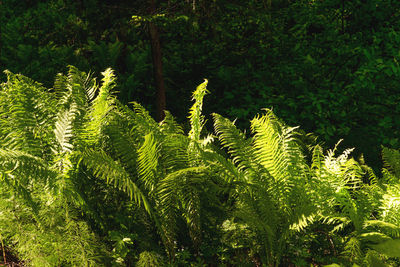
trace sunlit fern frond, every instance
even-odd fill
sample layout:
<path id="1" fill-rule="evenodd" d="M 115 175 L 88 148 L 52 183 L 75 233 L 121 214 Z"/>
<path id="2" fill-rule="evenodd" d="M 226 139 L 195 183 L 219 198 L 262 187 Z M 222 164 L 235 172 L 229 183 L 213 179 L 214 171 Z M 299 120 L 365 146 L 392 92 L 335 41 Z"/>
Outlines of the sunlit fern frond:
<path id="1" fill-rule="evenodd" d="M 90 79 L 90 75 L 88 75 L 84 72 L 79 71 L 76 67 L 72 66 L 68 66 L 68 71 L 67 75 L 59 74 L 57 76 L 53 88 L 55 95 L 58 100 L 58 107 L 61 109 L 67 109 L 74 102 L 80 110 L 83 111 L 88 107 L 88 102 L 87 90 L 90 90 L 91 84 L 96 82 L 94 80 Z"/>
<path id="2" fill-rule="evenodd" d="M 101 150 L 97 151 L 89 149 L 84 152 L 82 156 L 82 160 L 85 165 L 91 170 L 92 170 L 95 176 L 106 181 L 106 182 L 123 191 L 124 192 L 139 205 L 143 205 L 146 211 L 150 214 L 152 214 L 152 209 L 146 196 L 134 181 L 133 181 L 131 176 L 126 171 L 120 163 L 112 158 L 103 151 Z"/>
<path id="3" fill-rule="evenodd" d="M 347 226 L 351 224 L 351 220 L 347 217 L 343 216 L 326 216 L 326 215 L 321 217 L 321 221 L 325 224 L 334 226 L 331 231 L 332 233 L 336 233 L 341 231 Z"/>
<path id="4" fill-rule="evenodd" d="M 13 189 L 10 192 L 16 192 L 19 197 L 25 201 L 28 205 L 32 207 L 35 212 L 37 211 L 38 205 L 32 198 L 31 193 L 34 184 L 46 184 L 55 179 L 57 173 L 50 169 L 48 167 L 45 161 L 38 157 L 29 154 L 23 151 L 9 150 L 0 149 L 0 180 Z"/>
<path id="5" fill-rule="evenodd" d="M 382 220 L 391 223 L 395 224 L 400 226 L 400 185 L 396 184 L 387 187 L 386 191 L 383 195 L 382 197 L 382 201 L 380 207 L 380 215 Z"/>
<path id="6" fill-rule="evenodd" d="M 392 239 L 391 237 L 383 233 L 379 232 L 366 232 L 359 235 L 360 240 L 365 243 L 374 244 L 381 243 Z"/>
<path id="7" fill-rule="evenodd" d="M 316 213 L 311 213 L 311 214 L 307 216 L 303 213 L 296 222 L 290 225 L 289 228 L 290 230 L 300 232 L 302 231 L 311 224 L 315 222 L 319 217 L 320 216 Z"/>
<path id="8" fill-rule="evenodd" d="M 353 200 L 351 192 L 362 185 L 362 178 L 365 174 L 360 165 L 352 159 L 347 159 L 351 150 L 347 150 L 342 154 L 335 157 L 335 153 L 338 143 L 333 150 L 328 150 L 327 155 L 323 154 L 322 148 L 318 145 L 314 147 L 313 151 L 311 167 L 311 179 L 309 184 L 311 193 L 310 197 L 317 208 L 326 215 L 332 212 L 335 213 L 338 204 L 341 208 L 343 204 L 348 211 L 344 212 L 348 217 L 351 212 L 353 218 L 357 218 L 354 213 L 354 211 L 359 210 L 352 205 L 357 205 Z M 357 224 L 360 226 L 361 222 Z"/>
<path id="9" fill-rule="evenodd" d="M 303 190 L 299 189 L 294 192 L 293 189 L 302 185 L 305 183 L 308 168 L 305 161 L 301 148 L 298 143 L 296 128 L 288 127 L 281 123 L 270 110 L 266 110 L 266 114 L 262 116 L 256 116 L 251 122 L 251 130 L 254 134 L 253 141 L 253 147 L 256 161 L 262 167 L 262 171 L 258 171 L 258 173 L 268 172 L 260 177 L 265 177 L 264 183 L 268 185 L 268 190 L 270 194 L 275 196 L 279 202 L 278 207 L 288 216 L 295 216 L 296 209 L 292 209 L 292 200 L 301 196 L 291 193 L 298 193 L 305 194 L 305 187 Z"/>
<path id="10" fill-rule="evenodd" d="M 354 148 L 344 150 L 342 154 L 335 156 L 338 147 L 342 140 L 341 140 L 335 145 L 334 149 L 332 149 L 328 150 L 324 160 L 325 165 L 325 169 L 331 174 L 335 176 L 341 177 L 344 172 L 345 171 L 350 168 L 354 165 L 358 165 L 354 161 L 350 162 L 349 161 L 349 156 L 354 149 Z"/>
<path id="11" fill-rule="evenodd" d="M 321 186 L 322 194 L 327 190 L 331 190 L 326 194 L 333 196 L 333 191 L 343 188 L 354 190 L 362 185 L 362 179 L 365 174 L 365 172 L 359 163 L 349 156 L 353 149 L 347 149 L 340 155 L 336 156 L 335 153 L 340 142 L 336 144 L 334 149 L 328 151 L 326 155 L 324 156 L 322 164 L 320 159 L 322 150 L 318 147 L 318 160 L 314 159 L 312 165 L 314 181 L 317 184 Z M 316 166 L 315 162 L 318 162 L 318 167 L 316 170 Z"/>
<path id="12" fill-rule="evenodd" d="M 88 114 L 88 122 L 86 127 L 85 134 L 87 141 L 89 145 L 99 141 L 100 135 L 106 122 L 106 117 L 109 112 L 115 107 L 116 100 L 112 93 L 112 89 L 115 87 L 115 76 L 112 70 L 110 68 L 102 72 L 103 77 L 101 86 L 100 86 L 98 95 L 91 103 Z M 93 89 L 90 90 L 95 92 L 95 85 L 93 85 Z"/>
<path id="13" fill-rule="evenodd" d="M 266 110 L 266 114 L 254 118 L 251 122 L 251 129 L 254 134 L 253 144 L 257 160 L 273 177 L 277 181 L 290 181 L 290 177 L 302 177 L 306 163 L 300 147 L 296 138 L 296 127 L 287 127 L 278 120 L 271 110 Z"/>
<path id="14" fill-rule="evenodd" d="M 57 152 L 58 153 L 72 152 L 74 146 L 72 140 L 74 136 L 74 121 L 79 113 L 79 111 L 75 103 L 73 103 L 68 110 L 61 110 L 58 115 L 55 124 L 55 130 L 54 128 L 55 135 L 59 149 Z"/>
<path id="15" fill-rule="evenodd" d="M 365 173 L 364 172 L 360 165 L 352 158 L 343 163 L 342 166 L 342 172 L 343 178 L 346 183 L 346 186 L 351 189 L 356 189 L 362 186 L 363 186 L 363 184 L 362 179 Z"/>
<path id="16" fill-rule="evenodd" d="M 122 121 L 126 124 L 129 129 L 131 137 L 132 135 L 138 143 L 143 142 L 144 135 L 151 133 L 157 138 L 161 134 L 160 125 L 152 118 L 147 110 L 142 106 L 138 103 L 134 102 L 130 102 L 133 108 L 130 108 L 126 105 L 124 105 L 118 101 L 116 101 L 116 109 L 113 110 L 113 116 L 116 116 Z"/>
<path id="17" fill-rule="evenodd" d="M 191 127 L 189 134 L 189 137 L 194 140 L 200 140 L 200 138 L 201 132 L 205 122 L 204 117 L 202 114 L 203 99 L 205 95 L 210 92 L 207 89 L 208 80 L 206 78 L 205 81 L 197 87 L 195 91 L 193 92 L 192 99 L 194 103 L 190 110 L 188 118 L 189 118 Z"/>
<path id="18" fill-rule="evenodd" d="M 247 139 L 244 133 L 235 127 L 234 122 L 219 115 L 220 114 L 213 114 L 214 120 L 214 125 L 215 131 L 223 147 L 227 148 L 229 153 L 231 156 L 234 163 L 238 166 L 239 170 L 246 168 L 250 168 L 255 164 L 252 162 L 254 159 L 254 155 L 253 150 L 251 145 L 252 141 L 251 138 Z"/>
<path id="19" fill-rule="evenodd" d="M 68 108 L 71 103 L 75 102 L 77 106 L 81 109 L 86 109 L 88 105 L 94 98 L 98 89 L 97 83 L 95 78 L 93 78 L 91 73 L 86 74 L 85 72 L 79 71 L 76 67 L 72 66 L 68 66 L 68 71 L 67 75 L 61 74 L 62 73 L 57 74 L 53 87 L 54 94 L 58 100 L 59 106 L 60 107 Z"/>
<path id="20" fill-rule="evenodd" d="M 96 84 L 95 80 L 91 78 L 91 75 L 86 73 L 79 70 L 73 66 L 68 66 L 69 68 L 67 76 L 67 89 L 70 91 L 72 98 L 71 100 L 76 103 L 78 107 L 87 108 L 88 104 L 93 97 L 96 90 Z"/>
<path id="21" fill-rule="evenodd" d="M 92 77 L 92 73 L 90 72 L 86 75 L 86 79 L 83 81 L 86 95 L 87 101 L 89 103 L 93 101 L 95 99 L 97 91 L 98 91 L 98 87 L 96 79 Z"/>
<path id="22" fill-rule="evenodd" d="M 151 131 L 153 134 L 158 135 L 159 130 L 160 132 L 159 124 L 151 117 L 149 113 L 143 106 L 136 102 L 131 102 L 133 110 L 133 113 L 127 113 L 132 117 L 130 117 L 138 128 L 139 132 L 142 133 L 148 133 Z"/>
<path id="23" fill-rule="evenodd" d="M 319 145 L 315 145 L 312 151 L 312 157 L 311 170 L 316 173 L 316 174 L 318 177 L 321 173 L 321 169 L 323 168 L 324 160 L 324 156 L 322 147 Z"/>
<path id="24" fill-rule="evenodd" d="M 366 173 L 367 181 L 368 182 L 372 185 L 376 185 L 380 183 L 378 176 L 377 176 L 372 168 L 368 166 L 364 165 L 363 166 L 364 168 Z"/>
<path id="25" fill-rule="evenodd" d="M 369 228 L 373 230 L 378 231 L 381 233 L 383 233 L 393 238 L 400 238 L 400 225 L 394 224 L 389 222 L 378 220 L 367 220 L 366 222 L 365 220 L 364 226 L 365 228 Z"/>
<path id="26" fill-rule="evenodd" d="M 3 140 L 9 149 L 9 145 L 16 149 L 25 151 L 37 156 L 41 156 L 48 152 L 53 118 L 56 111 L 56 104 L 48 90 L 37 83 L 21 75 L 16 75 L 10 72 L 6 71 L 7 78 L 7 82 L 1 85 L 0 96 L 2 104 L 0 111 L 0 140 L 0 146 Z"/>
<path id="27" fill-rule="evenodd" d="M 68 90 L 68 86 L 67 88 L 68 82 L 68 77 L 65 75 L 61 73 L 58 73 L 55 78 L 55 80 L 53 86 L 54 93 L 57 99 L 63 98 L 65 94 Z"/>

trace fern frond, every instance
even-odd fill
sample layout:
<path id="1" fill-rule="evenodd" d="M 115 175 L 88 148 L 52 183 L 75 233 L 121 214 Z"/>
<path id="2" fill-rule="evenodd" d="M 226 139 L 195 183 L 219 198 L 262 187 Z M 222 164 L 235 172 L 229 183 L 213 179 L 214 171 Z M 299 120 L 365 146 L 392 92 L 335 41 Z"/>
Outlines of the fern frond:
<path id="1" fill-rule="evenodd" d="M 253 151 L 251 146 L 252 140 L 246 138 L 245 134 L 235 127 L 234 123 L 218 114 L 213 114 L 214 120 L 214 128 L 217 135 L 223 147 L 227 148 L 229 153 L 232 157 L 233 162 L 238 165 L 239 170 L 243 170 L 245 168 L 251 168 L 254 164 L 252 161 L 254 157 Z"/>
<path id="2" fill-rule="evenodd" d="M 104 133 L 107 138 L 107 146 L 111 153 L 111 154 L 116 156 L 120 160 L 124 167 L 131 175 L 136 176 L 137 172 L 137 149 L 140 144 L 139 141 L 134 138 L 131 133 L 129 125 L 118 117 L 114 116 L 104 129 Z"/>
<path id="3" fill-rule="evenodd" d="M 389 240 L 393 239 L 392 238 L 382 233 L 378 232 L 366 232 L 368 233 L 363 233 L 359 235 L 360 240 L 361 240 L 364 242 L 375 243 L 375 244 L 383 242 Z"/>
<path id="4" fill-rule="evenodd" d="M 400 152 L 399 150 L 391 149 L 386 147 L 382 147 L 382 156 L 384 167 L 388 170 L 399 179 L 400 175 Z"/>
<path id="5" fill-rule="evenodd" d="M 1 84 L 2 90 L 0 94 L 0 99 L 2 103 L 0 110 L 0 139 L 4 139 L 4 142 L 11 145 L 18 150 L 23 150 L 33 155 L 40 156 L 47 152 L 49 144 L 49 137 L 51 130 L 51 125 L 56 109 L 55 102 L 52 98 L 48 90 L 44 88 L 39 84 L 21 75 L 16 75 L 6 71 L 7 75 L 7 83 Z"/>
<path id="6" fill-rule="evenodd" d="M 257 233 L 258 240 L 263 246 L 264 252 L 267 257 L 268 258 L 276 252 L 277 243 L 278 239 L 277 232 L 279 225 L 279 215 L 275 206 L 272 200 L 266 195 L 264 198 L 261 193 L 258 198 L 254 199 L 251 195 L 246 193 L 239 194 L 241 201 L 240 205 L 234 213 L 236 217 L 246 223 L 251 229 Z"/>
<path id="7" fill-rule="evenodd" d="M 0 157 L 1 161 L 0 166 L 0 170 L 6 174 L 10 174 L 17 173 L 22 175 L 18 177 L 19 181 L 25 181 L 22 183 L 29 184 L 32 180 L 41 181 L 46 181 L 56 174 L 49 169 L 46 164 L 42 159 L 22 151 L 8 150 L 0 149 Z"/>
<path id="8" fill-rule="evenodd" d="M 139 205 L 143 205 L 146 211 L 152 216 L 152 209 L 147 198 L 140 188 L 134 182 L 126 171 L 121 165 L 120 163 L 115 161 L 103 151 L 97 151 L 89 149 L 85 151 L 82 157 L 82 161 L 88 168 L 92 170 L 95 176 L 106 181 L 109 184 L 113 184 L 117 188 L 124 192 Z"/>
<path id="9" fill-rule="evenodd" d="M 400 238 L 400 226 L 396 225 L 395 224 L 379 220 L 367 220 L 366 222 L 365 220 L 364 227 L 366 228 L 370 227 L 379 231 L 385 233 L 391 237 L 396 238 Z"/>
<path id="10" fill-rule="evenodd" d="M 177 204 L 180 203 L 184 208 L 184 215 L 186 219 L 193 242 L 198 245 L 200 241 L 200 216 L 199 212 L 200 204 L 197 193 L 200 188 L 199 187 L 207 181 L 208 171 L 208 167 L 191 167 L 176 171 L 167 175 L 166 177 L 159 181 L 157 192 L 160 200 L 159 209 L 162 219 L 160 220 L 166 223 L 163 228 L 169 240 L 173 240 L 176 232 L 176 224 L 175 222 L 178 215 Z"/>
<path id="11" fill-rule="evenodd" d="M 131 102 L 133 110 L 134 111 L 136 116 L 135 115 L 134 121 L 135 121 L 137 125 L 142 125 L 148 129 L 148 130 L 152 129 L 153 133 L 157 133 L 159 130 L 159 124 L 151 117 L 149 113 L 143 106 L 136 102 Z"/>
<path id="12" fill-rule="evenodd" d="M 101 87 L 100 87 L 98 96 L 92 101 L 92 105 L 88 113 L 89 122 L 88 122 L 85 135 L 87 140 L 88 144 L 92 144 L 98 141 L 103 128 L 106 122 L 106 115 L 115 107 L 116 99 L 112 94 L 112 90 L 115 86 L 115 76 L 112 70 L 110 68 L 102 72 L 103 78 Z M 92 89 L 93 91 L 97 89 Z"/>
<path id="13" fill-rule="evenodd" d="M 160 163 L 167 174 L 171 173 L 178 170 L 187 168 L 191 164 L 190 159 L 188 155 L 188 148 L 191 141 L 187 136 L 179 134 L 173 134 L 169 135 L 163 136 L 162 140 L 158 141 L 161 143 L 160 150 Z"/>
<path id="14" fill-rule="evenodd" d="M 230 159 L 227 159 L 221 155 L 215 152 L 207 151 L 201 151 L 202 157 L 207 164 L 218 174 L 218 176 L 222 177 L 225 182 L 229 185 L 231 185 L 235 182 L 245 182 L 244 173 L 240 171 Z"/>
<path id="15" fill-rule="evenodd" d="M 328 150 L 327 155 L 325 158 L 324 163 L 325 163 L 325 167 L 331 174 L 339 176 L 343 173 L 343 165 L 347 163 L 349 155 L 354 149 L 355 148 L 347 149 L 340 155 L 336 157 L 335 156 L 336 151 L 338 147 L 342 140 L 338 140 L 340 141 L 335 145 L 334 149 Z"/>
<path id="16" fill-rule="evenodd" d="M 194 140 L 200 140 L 200 134 L 205 122 L 204 117 L 202 114 L 203 99 L 205 95 L 210 92 L 206 89 L 209 80 L 205 79 L 205 81 L 197 87 L 192 96 L 192 100 L 195 101 L 195 102 L 191 108 L 188 117 L 190 121 L 191 129 L 189 133 L 189 137 Z"/>
<path id="17" fill-rule="evenodd" d="M 322 222 L 325 224 L 331 225 L 335 225 L 333 229 L 331 231 L 332 233 L 336 233 L 343 230 L 347 225 L 351 224 L 351 220 L 347 217 L 341 216 L 335 216 L 327 215 L 329 216 L 324 215 L 326 216 L 322 216 Z"/>
<path id="18" fill-rule="evenodd" d="M 155 136 L 160 136 L 160 129 L 159 124 L 152 118 L 147 110 L 137 102 L 130 102 L 132 105 L 132 109 L 131 109 L 125 105 L 123 105 L 117 101 L 117 110 L 118 116 L 125 121 L 131 126 L 130 130 L 133 135 L 135 135 L 137 140 L 141 142 L 143 141 L 143 137 L 151 132 Z"/>
<path id="19" fill-rule="evenodd" d="M 159 195 L 161 196 L 161 200 L 165 203 L 168 203 L 168 199 L 177 192 L 182 192 L 187 190 L 190 191 L 192 186 L 204 182 L 207 176 L 208 172 L 208 168 L 203 166 L 199 166 L 197 167 L 191 167 L 183 169 L 173 172 L 169 174 L 159 182 L 158 189 Z"/>
<path id="20" fill-rule="evenodd" d="M 175 120 L 171 113 L 167 111 L 164 111 L 165 116 L 164 120 L 160 123 L 160 131 L 167 135 L 172 134 L 184 134 L 184 132 L 182 128 Z"/>
<path id="21" fill-rule="evenodd" d="M 31 191 L 34 184 L 46 184 L 53 180 L 57 177 L 57 173 L 51 170 L 42 159 L 21 151 L 7 150 L 0 149 L 0 180 L 12 188 L 11 192 L 15 192 L 32 208 L 36 214 L 38 210 L 38 205 L 31 195 Z"/>
<path id="22" fill-rule="evenodd" d="M 351 259 L 360 259 L 362 256 L 363 255 L 362 250 L 361 243 L 359 239 L 355 237 L 351 237 L 347 242 L 345 246 L 345 249 L 344 254 L 345 254 Z"/>
<path id="23" fill-rule="evenodd" d="M 318 145 L 315 145 L 312 152 L 312 161 L 311 168 L 315 173 L 316 171 L 316 175 L 320 175 L 321 170 L 323 165 L 324 157 L 322 147 Z"/>
<path id="24" fill-rule="evenodd" d="M 55 83 L 54 81 L 53 87 L 54 93 L 57 99 L 59 99 L 63 98 L 65 94 L 68 90 L 67 86 L 68 82 L 68 78 L 64 75 L 62 73 L 58 73 L 55 78 Z"/>
<path id="25" fill-rule="evenodd" d="M 76 105 L 73 102 L 69 110 L 64 110 L 59 112 L 55 125 L 55 135 L 58 145 L 60 148 L 58 153 L 71 152 L 73 148 L 72 139 L 74 136 L 73 130 L 74 128 L 74 121 L 77 116 L 79 112 Z"/>
<path id="26" fill-rule="evenodd" d="M 288 177 L 302 177 L 306 165 L 305 160 L 300 147 L 297 143 L 296 132 L 297 127 L 287 127 L 280 123 L 271 110 L 266 110 L 266 115 L 259 117 L 255 117 L 251 122 L 251 129 L 254 134 L 253 144 L 258 162 L 268 170 L 276 181 L 289 181 Z"/>
<path id="27" fill-rule="evenodd" d="M 400 216 L 399 212 L 400 206 L 400 186 L 398 185 L 392 185 L 387 188 L 387 189 L 385 194 L 383 194 L 381 203 L 380 207 L 380 211 L 381 219 L 387 222 L 393 223 L 397 225 L 400 225 Z"/>
<path id="28" fill-rule="evenodd" d="M 91 80 L 90 74 L 88 75 L 84 72 L 79 71 L 76 67 L 70 65 L 67 76 L 67 81 L 66 88 L 67 86 L 67 91 L 64 97 L 64 99 L 61 103 L 64 101 L 66 108 L 72 103 L 76 103 L 77 106 L 82 112 L 86 110 L 89 102 L 88 91 L 92 90 L 93 82 L 95 85 L 95 80 Z"/>
<path id="29" fill-rule="evenodd" d="M 157 172 L 158 161 L 159 155 L 159 150 L 152 134 L 147 134 L 144 139 L 144 142 L 138 150 L 138 172 L 140 179 L 149 192 L 153 191 L 158 179 Z"/>
<path id="30" fill-rule="evenodd" d="M 302 214 L 297 222 L 292 224 L 289 226 L 289 230 L 295 231 L 299 232 L 303 230 L 308 226 L 314 222 L 318 217 L 317 214 L 314 213 L 307 216 L 304 214 Z"/>

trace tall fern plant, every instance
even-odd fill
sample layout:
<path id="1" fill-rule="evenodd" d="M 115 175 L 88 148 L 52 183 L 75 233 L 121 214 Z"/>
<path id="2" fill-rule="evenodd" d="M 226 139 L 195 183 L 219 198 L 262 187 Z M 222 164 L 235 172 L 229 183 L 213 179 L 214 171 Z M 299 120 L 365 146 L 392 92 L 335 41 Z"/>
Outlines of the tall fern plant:
<path id="1" fill-rule="evenodd" d="M 79 137 L 83 127 L 87 110 L 96 85 L 90 77 L 71 67 L 67 76 L 58 75 L 52 92 L 44 88 L 39 84 L 21 75 L 17 75 L 7 72 L 8 81 L 1 85 L 0 100 L 2 104 L 0 110 L 0 137 L 1 163 L 0 171 L 1 181 L 0 194 L 1 202 L 0 231 L 10 247 L 14 249 L 21 259 L 34 266 L 52 266 L 65 264 L 78 265 L 95 265 L 104 250 L 86 223 L 79 218 L 79 200 L 73 187 L 73 181 L 76 177 L 74 158 L 74 154 L 80 142 Z"/>
<path id="2" fill-rule="evenodd" d="M 214 113 L 214 122 L 215 130 L 222 145 L 226 148 L 232 159 L 219 165 L 218 169 L 223 169 L 232 176 L 230 180 L 236 184 L 236 208 L 233 219 L 239 223 L 243 223 L 256 233 L 257 241 L 260 248 L 257 252 L 265 264 L 275 266 L 279 264 L 286 249 L 286 245 L 292 234 L 292 226 L 304 218 L 313 214 L 313 207 L 308 194 L 308 186 L 309 173 L 296 128 L 288 127 L 284 124 L 269 110 L 265 110 L 265 114 L 254 118 L 251 122 L 251 128 L 252 136 L 250 137 L 235 127 L 234 122 Z"/>
<path id="3" fill-rule="evenodd" d="M 131 109 L 115 101 L 115 107 L 106 116 L 107 123 L 103 124 L 99 141 L 101 145 L 101 149 L 87 149 L 83 155 L 82 161 L 94 175 L 119 189 L 127 194 L 135 205 L 142 207 L 146 212 L 148 217 L 158 234 L 172 262 L 176 249 L 185 246 L 180 240 L 177 234 L 186 235 L 191 241 L 189 248 L 194 254 L 199 253 L 202 236 L 201 226 L 202 206 L 213 192 L 220 190 L 221 179 L 211 169 L 202 156 L 211 145 L 212 138 L 208 136 L 202 137 L 204 119 L 201 113 L 203 98 L 207 92 L 206 81 L 195 89 L 193 96 L 194 103 L 189 115 L 191 130 L 187 135 L 167 111 L 163 122 L 157 123 L 142 106 L 134 102 Z M 187 232 L 179 230 L 187 228 Z"/>

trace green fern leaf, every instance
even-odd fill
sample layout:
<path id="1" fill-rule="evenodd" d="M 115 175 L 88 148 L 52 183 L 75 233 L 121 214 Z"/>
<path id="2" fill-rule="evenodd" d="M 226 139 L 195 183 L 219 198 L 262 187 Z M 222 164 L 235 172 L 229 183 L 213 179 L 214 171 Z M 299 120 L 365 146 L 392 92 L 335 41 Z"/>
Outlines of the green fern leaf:
<path id="1" fill-rule="evenodd" d="M 190 120 L 191 129 L 189 133 L 189 137 L 194 140 L 200 140 L 200 134 L 205 122 L 202 113 L 203 99 L 205 95 L 209 92 L 206 87 L 207 87 L 208 81 L 206 78 L 205 81 L 197 87 L 192 96 L 192 100 L 196 102 L 191 106 L 190 112 L 188 117 Z"/>
<path id="2" fill-rule="evenodd" d="M 109 184 L 113 184 L 117 188 L 124 192 L 139 205 L 143 204 L 147 212 L 152 215 L 152 209 L 147 198 L 140 188 L 132 180 L 130 176 L 126 171 L 121 165 L 120 163 L 115 161 L 103 151 L 95 151 L 89 149 L 83 154 L 82 159 L 83 162 L 88 168 L 92 170 L 95 176 L 104 180 Z"/>
<path id="3" fill-rule="evenodd" d="M 234 163 L 238 165 L 239 170 L 242 170 L 246 168 L 250 168 L 254 166 L 254 164 L 252 161 L 254 157 L 253 151 L 251 145 L 252 139 L 246 139 L 245 134 L 235 127 L 234 122 L 233 122 L 219 115 L 220 114 L 213 114 L 214 120 L 214 127 L 220 141 L 222 145 L 228 149 L 228 151 L 232 157 Z"/>
<path id="4" fill-rule="evenodd" d="M 138 173 L 141 181 L 143 181 L 144 185 L 150 193 L 153 191 L 157 182 L 158 177 L 156 172 L 157 172 L 158 161 L 159 155 L 159 150 L 152 134 L 149 134 L 145 136 L 144 142 L 138 150 Z"/>

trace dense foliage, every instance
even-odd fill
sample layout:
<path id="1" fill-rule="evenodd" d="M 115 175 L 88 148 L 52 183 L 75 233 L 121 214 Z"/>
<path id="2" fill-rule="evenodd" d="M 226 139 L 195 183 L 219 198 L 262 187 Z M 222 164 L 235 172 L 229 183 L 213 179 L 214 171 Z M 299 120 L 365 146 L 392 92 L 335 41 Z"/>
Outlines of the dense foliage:
<path id="1" fill-rule="evenodd" d="M 328 146 L 333 146 L 342 137 L 345 145 L 357 148 L 356 155 L 364 154 L 365 159 L 376 170 L 380 169 L 380 144 L 399 149 L 399 74 L 399 2 L 390 0 L 261 0 L 231 1 L 226 0 L 146 1 L 119 0 L 115 1 L 83 0 L 78 1 L 64 0 L 28 1 L 2 0 L 0 11 L 1 34 L 0 51 L 0 65 L 16 73 L 20 73 L 39 81 L 50 87 L 57 72 L 64 72 L 67 64 L 74 65 L 83 70 L 98 73 L 111 65 L 119 75 L 119 99 L 124 103 L 138 99 L 151 113 L 155 113 L 155 93 L 150 44 L 148 30 L 150 21 L 158 26 L 163 57 L 165 83 L 167 90 L 167 107 L 182 124 L 190 104 L 190 90 L 205 77 L 212 81 L 213 93 L 210 97 L 207 112 L 217 112 L 237 120 L 239 127 L 246 128 L 252 116 L 265 107 L 273 108 L 277 115 L 292 125 L 300 123 L 305 130 L 316 133 Z M 155 2 L 155 12 L 149 14 L 150 2 Z"/>
<path id="2" fill-rule="evenodd" d="M 337 266 L 391 266 L 400 264 L 400 218 L 399 205 L 400 151 L 383 147 L 384 174 L 380 178 L 364 162 L 351 159 L 352 149 L 324 151 L 313 135 L 306 134 L 297 127 L 289 127 L 268 108 L 250 121 L 250 131 L 246 133 L 236 127 L 234 122 L 213 112 L 214 133 L 205 129 L 206 118 L 202 111 L 204 97 L 208 92 L 206 79 L 192 94 L 193 103 L 188 116 L 188 131 L 184 130 L 170 113 L 158 124 L 139 103 L 122 104 L 113 93 L 117 85 L 112 69 L 105 70 L 100 84 L 89 75 L 70 66 L 67 75 L 58 74 L 53 87 L 49 89 L 24 76 L 6 72 L 7 81 L 1 85 L 0 98 L 0 251 L 11 253 L 30 266 L 187 266 L 221 265 L 226 266 L 307 266 L 311 264 Z"/>

